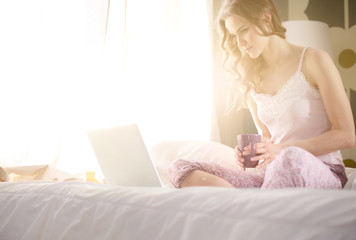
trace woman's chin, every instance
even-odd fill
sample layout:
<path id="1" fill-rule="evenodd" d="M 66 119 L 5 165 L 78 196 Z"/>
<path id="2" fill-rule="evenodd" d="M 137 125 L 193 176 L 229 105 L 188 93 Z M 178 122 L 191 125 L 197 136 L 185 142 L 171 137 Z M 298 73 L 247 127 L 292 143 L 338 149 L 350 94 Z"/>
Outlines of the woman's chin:
<path id="1" fill-rule="evenodd" d="M 251 59 L 255 59 L 259 56 L 257 54 L 249 53 L 248 54 Z"/>
<path id="2" fill-rule="evenodd" d="M 260 53 L 261 52 L 251 51 L 249 52 L 247 52 L 247 53 L 251 59 L 255 59 L 259 57 Z"/>

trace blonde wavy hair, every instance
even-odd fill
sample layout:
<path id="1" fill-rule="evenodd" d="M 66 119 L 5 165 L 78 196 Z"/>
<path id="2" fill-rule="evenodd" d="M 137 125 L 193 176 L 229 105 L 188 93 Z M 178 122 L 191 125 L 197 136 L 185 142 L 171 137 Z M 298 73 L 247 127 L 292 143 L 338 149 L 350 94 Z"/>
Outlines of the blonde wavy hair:
<path id="1" fill-rule="evenodd" d="M 246 101 L 251 90 L 258 91 L 259 84 L 261 80 L 260 74 L 265 64 L 264 59 L 260 56 L 255 59 L 251 59 L 247 54 L 243 54 L 238 47 L 237 41 L 234 35 L 230 34 L 225 25 L 225 20 L 230 16 L 240 16 L 247 20 L 260 29 L 264 36 L 276 35 L 284 39 L 286 30 L 282 25 L 281 20 L 275 7 L 272 0 L 225 0 L 222 5 L 218 14 L 217 21 L 220 39 L 220 46 L 224 53 L 223 68 L 231 74 L 231 78 L 229 86 L 228 102 L 227 106 L 229 111 L 236 110 L 247 106 Z M 270 12 L 271 16 L 271 20 L 269 23 L 269 28 L 266 28 L 264 22 L 266 21 L 265 14 L 266 12 Z"/>

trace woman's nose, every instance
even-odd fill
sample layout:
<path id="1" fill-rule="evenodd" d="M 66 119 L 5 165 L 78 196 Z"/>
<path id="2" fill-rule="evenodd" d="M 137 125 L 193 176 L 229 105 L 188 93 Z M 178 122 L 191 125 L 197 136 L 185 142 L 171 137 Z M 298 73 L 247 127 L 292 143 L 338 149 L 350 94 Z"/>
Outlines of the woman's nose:
<path id="1" fill-rule="evenodd" d="M 241 47 L 245 46 L 246 45 L 246 41 L 242 38 L 239 38 L 238 41 L 238 46 Z"/>

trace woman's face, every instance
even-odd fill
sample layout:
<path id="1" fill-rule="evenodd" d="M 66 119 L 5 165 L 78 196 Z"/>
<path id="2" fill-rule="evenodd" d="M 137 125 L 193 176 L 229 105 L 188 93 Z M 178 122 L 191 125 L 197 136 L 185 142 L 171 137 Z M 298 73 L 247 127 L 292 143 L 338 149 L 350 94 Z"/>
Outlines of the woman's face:
<path id="1" fill-rule="evenodd" d="M 230 34 L 235 36 L 239 48 L 242 53 L 244 52 L 248 54 L 252 58 L 257 58 L 261 54 L 268 42 L 268 37 L 264 36 L 261 31 L 254 25 L 250 22 L 243 18 L 239 16 L 232 15 L 232 16 L 227 17 L 225 21 L 225 25 Z"/>

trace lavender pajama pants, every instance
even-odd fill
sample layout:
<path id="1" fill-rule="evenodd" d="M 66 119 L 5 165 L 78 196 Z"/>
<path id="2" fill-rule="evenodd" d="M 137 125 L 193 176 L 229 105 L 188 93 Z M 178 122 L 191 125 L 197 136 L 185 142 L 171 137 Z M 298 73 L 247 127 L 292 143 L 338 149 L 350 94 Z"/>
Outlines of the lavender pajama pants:
<path id="1" fill-rule="evenodd" d="M 341 189 L 347 181 L 343 165 L 328 165 L 324 163 L 316 157 L 303 149 L 296 147 L 290 147 L 281 151 L 274 161 L 272 161 L 264 171 L 258 172 L 252 172 L 234 169 L 225 168 L 213 162 L 201 162 L 182 159 L 178 159 L 172 162 L 168 169 L 168 173 L 170 180 L 175 187 L 179 188 L 185 177 L 193 170 L 200 170 L 218 176 L 231 184 L 236 188 L 259 188 L 268 189 L 291 188 L 299 187 L 300 188 L 327 189 Z"/>

